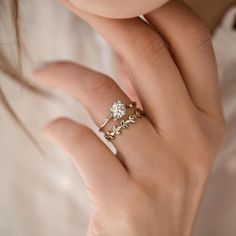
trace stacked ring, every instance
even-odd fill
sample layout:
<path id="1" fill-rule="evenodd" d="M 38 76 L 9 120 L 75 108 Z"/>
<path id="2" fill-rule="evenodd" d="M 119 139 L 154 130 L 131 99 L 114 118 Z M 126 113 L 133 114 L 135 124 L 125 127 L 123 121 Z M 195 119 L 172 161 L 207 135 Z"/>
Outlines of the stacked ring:
<path id="1" fill-rule="evenodd" d="M 121 120 L 120 123 L 118 125 L 114 125 L 112 129 L 112 130 L 106 132 L 105 134 L 105 138 L 109 141 L 113 140 L 117 135 L 121 134 L 122 130 L 130 127 L 130 125 L 136 123 L 136 120 L 139 118 L 143 117 L 143 112 L 141 109 L 137 108 L 136 107 L 136 103 L 134 102 L 131 103 L 126 105 L 124 104 L 119 100 L 116 100 L 110 108 L 111 115 L 107 118 L 105 118 L 104 123 L 100 126 L 99 131 L 102 132 L 107 124 L 110 122 L 108 121 L 114 120 L 116 121 Z M 135 108 L 134 112 L 127 117 L 129 118 L 126 119 L 120 120 L 127 115 L 127 109 L 132 109 L 130 108 Z"/>
<path id="2" fill-rule="evenodd" d="M 107 132 L 106 131 L 105 138 L 109 141 L 115 139 L 116 135 L 122 134 L 121 133 L 123 129 L 127 129 L 131 126 L 129 125 L 136 123 L 137 118 L 141 118 L 143 117 L 143 113 L 140 109 L 136 109 L 133 114 L 129 115 L 128 119 L 124 120 L 122 120 L 118 126 L 113 126 L 112 130 Z"/>

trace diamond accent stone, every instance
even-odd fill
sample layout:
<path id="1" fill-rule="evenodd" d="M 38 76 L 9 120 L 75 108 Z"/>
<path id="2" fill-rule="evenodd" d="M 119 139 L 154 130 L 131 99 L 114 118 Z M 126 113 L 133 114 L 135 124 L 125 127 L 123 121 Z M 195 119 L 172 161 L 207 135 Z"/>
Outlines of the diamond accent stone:
<path id="1" fill-rule="evenodd" d="M 116 120 L 123 118 L 126 114 L 126 107 L 122 102 L 118 100 L 117 102 L 116 100 L 110 108 L 110 110 L 112 114 L 113 119 L 117 119 Z"/>

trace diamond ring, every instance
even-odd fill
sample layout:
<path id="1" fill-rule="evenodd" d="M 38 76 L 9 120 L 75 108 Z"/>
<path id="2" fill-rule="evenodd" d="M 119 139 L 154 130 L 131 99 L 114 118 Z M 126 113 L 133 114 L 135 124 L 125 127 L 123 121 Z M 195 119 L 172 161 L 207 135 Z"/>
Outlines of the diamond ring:
<path id="1" fill-rule="evenodd" d="M 119 100 L 118 100 L 114 102 L 113 103 L 111 107 L 110 108 L 111 115 L 109 116 L 111 117 L 105 118 L 104 123 L 100 126 L 99 130 L 100 132 L 103 131 L 104 127 L 108 124 L 109 121 L 114 120 L 116 121 L 121 119 L 126 116 L 127 110 L 128 109 L 132 108 L 136 106 L 136 103 L 134 102 L 131 103 L 126 105 Z"/>

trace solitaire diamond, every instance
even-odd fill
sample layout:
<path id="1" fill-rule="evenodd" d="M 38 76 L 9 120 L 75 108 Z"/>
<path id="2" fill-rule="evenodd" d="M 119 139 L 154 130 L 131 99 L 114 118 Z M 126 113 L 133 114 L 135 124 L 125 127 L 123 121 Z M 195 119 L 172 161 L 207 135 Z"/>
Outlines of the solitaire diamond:
<path id="1" fill-rule="evenodd" d="M 110 110 L 112 114 L 113 119 L 118 119 L 116 120 L 123 118 L 126 114 L 126 107 L 122 102 L 118 100 L 119 101 L 114 102 L 110 109 Z"/>

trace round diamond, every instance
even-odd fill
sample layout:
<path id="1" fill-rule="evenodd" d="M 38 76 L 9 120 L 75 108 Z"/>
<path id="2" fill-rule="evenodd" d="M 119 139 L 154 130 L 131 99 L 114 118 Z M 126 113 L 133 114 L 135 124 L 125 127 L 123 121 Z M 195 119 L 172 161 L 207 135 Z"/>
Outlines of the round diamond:
<path id="1" fill-rule="evenodd" d="M 111 113 L 112 113 L 112 117 L 115 119 L 120 119 L 125 116 L 126 112 L 126 108 L 124 104 L 120 101 L 115 101 L 117 102 L 114 102 L 110 109 Z"/>

